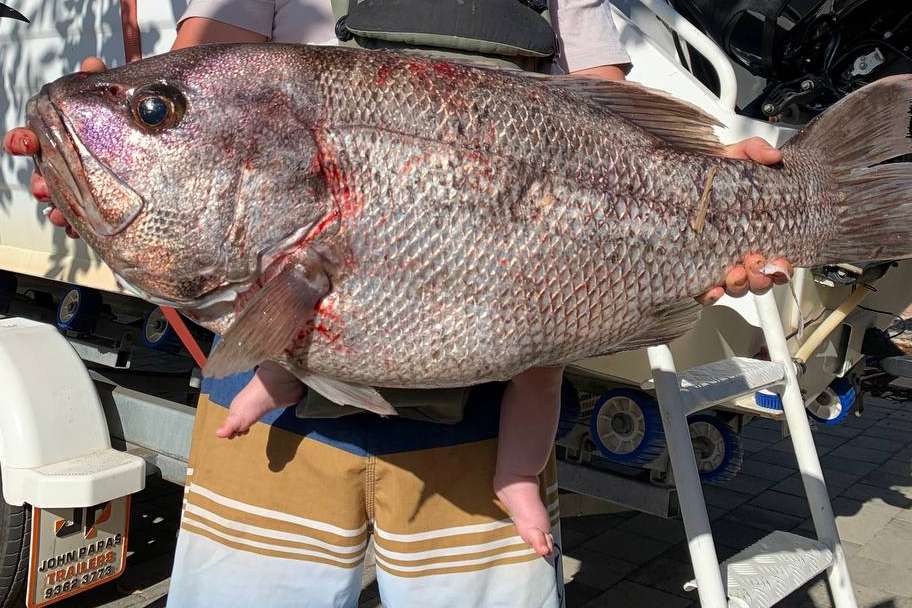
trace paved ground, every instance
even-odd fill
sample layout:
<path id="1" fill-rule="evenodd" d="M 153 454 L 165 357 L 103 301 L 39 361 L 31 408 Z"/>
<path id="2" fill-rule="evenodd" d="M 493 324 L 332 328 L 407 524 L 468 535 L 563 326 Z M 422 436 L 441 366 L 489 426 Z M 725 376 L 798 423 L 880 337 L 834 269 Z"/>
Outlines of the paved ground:
<path id="1" fill-rule="evenodd" d="M 860 605 L 865 608 L 912 608 L 912 405 L 868 398 L 863 418 L 852 417 L 840 426 L 816 428 L 815 436 Z M 695 595 L 681 590 L 683 583 L 692 577 L 682 523 L 627 512 L 563 520 L 568 581 L 568 607 L 601 607 L 628 608 L 651 607 L 684 608 L 697 605 Z M 741 475 L 721 486 L 704 486 L 719 557 L 725 559 L 776 528 L 812 536 L 812 526 L 789 440 L 782 440 L 778 424 L 758 420 L 745 429 L 745 464 Z M 833 606 L 824 580 L 817 579 L 779 605 L 791 608 L 826 608 Z"/>
<path id="2" fill-rule="evenodd" d="M 868 398 L 863 418 L 852 417 L 840 426 L 818 428 L 815 434 L 861 608 L 912 608 L 912 405 Z M 563 519 L 568 608 L 686 608 L 697 606 L 695 593 L 682 592 L 682 584 L 692 577 L 682 524 L 642 514 L 618 511 Z M 744 433 L 745 465 L 740 475 L 725 485 L 704 487 L 720 559 L 725 559 L 776 528 L 811 535 L 812 528 L 789 440 L 782 440 L 778 425 L 765 420 L 751 423 Z M 60 608 L 142 608 L 163 606 L 179 501 L 177 495 L 159 495 L 135 513 L 131 544 L 134 564 L 118 585 L 59 604 Z M 832 606 L 824 580 L 817 579 L 779 605 L 788 608 L 828 608 Z M 363 608 L 380 606 L 375 587 L 368 585 L 362 598 Z M 576 511 L 577 501 L 571 497 L 568 502 Z"/>

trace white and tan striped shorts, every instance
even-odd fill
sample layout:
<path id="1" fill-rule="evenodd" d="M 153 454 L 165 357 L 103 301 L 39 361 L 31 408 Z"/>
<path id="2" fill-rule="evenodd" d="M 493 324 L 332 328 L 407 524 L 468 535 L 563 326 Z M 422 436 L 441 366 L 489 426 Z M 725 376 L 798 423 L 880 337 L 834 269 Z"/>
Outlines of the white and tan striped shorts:
<path id="1" fill-rule="evenodd" d="M 216 438 L 214 432 L 225 417 L 227 404 L 249 376 L 205 384 L 194 430 L 183 515 L 168 604 L 170 608 L 236 607 L 251 608 L 352 608 L 357 605 L 368 540 L 373 539 L 380 595 L 385 608 L 558 608 L 564 604 L 559 556 L 541 559 L 523 542 L 492 491 L 499 401 L 472 400 L 462 423 L 454 426 L 362 415 L 330 420 L 300 420 L 290 410 L 276 413 L 253 427 L 248 435 L 230 441 Z M 554 458 L 542 477 L 542 495 L 552 517 L 553 532 L 560 547 Z"/>

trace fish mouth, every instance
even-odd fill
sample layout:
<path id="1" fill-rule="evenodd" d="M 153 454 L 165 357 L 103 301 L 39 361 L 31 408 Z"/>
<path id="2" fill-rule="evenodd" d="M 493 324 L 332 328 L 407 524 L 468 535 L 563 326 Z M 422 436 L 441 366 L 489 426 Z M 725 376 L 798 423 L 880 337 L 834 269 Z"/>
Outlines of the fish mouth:
<path id="1" fill-rule="evenodd" d="M 38 135 L 40 147 L 34 159 L 40 173 L 48 182 L 52 202 L 77 229 L 82 234 L 87 226 L 95 236 L 108 237 L 121 233 L 138 217 L 144 206 L 143 198 L 94 155 L 83 143 L 63 112 L 52 102 L 52 85 L 46 85 L 27 105 L 28 126 Z M 88 176 L 89 170 L 104 174 L 109 187 L 120 194 L 121 204 L 104 210 L 100 207 L 91 190 Z"/>
<path id="2" fill-rule="evenodd" d="M 51 85 L 45 85 L 38 94 L 29 101 L 27 107 L 27 122 L 30 129 L 35 132 L 39 140 L 39 151 L 33 158 L 39 172 L 48 183 L 48 190 L 53 204 L 91 245 L 98 242 L 97 237 L 113 236 L 124 230 L 137 216 L 142 208 L 142 198 L 101 163 L 81 142 L 64 115 L 52 101 Z M 223 314 L 226 309 L 233 311 L 235 303 L 251 296 L 261 288 L 261 282 L 282 266 L 282 261 L 289 251 L 301 246 L 314 225 L 307 225 L 265 246 L 256 256 L 255 268 L 246 278 L 236 281 L 228 281 L 209 291 L 192 298 L 161 297 L 145 290 L 137 284 L 143 282 L 136 272 L 142 269 L 122 265 L 114 271 L 115 279 L 125 291 L 154 304 L 195 311 L 204 318 Z M 122 223 L 112 224 L 102 216 L 89 186 L 85 162 L 101 165 L 121 188 L 133 195 L 139 203 L 128 215 Z"/>
<path id="3" fill-rule="evenodd" d="M 38 171 L 48 184 L 48 191 L 53 205 L 64 214 L 68 222 L 78 229 L 80 236 L 90 236 L 80 229 L 88 225 L 98 236 L 111 236 L 125 229 L 138 214 L 138 210 L 122 225 L 113 227 L 99 215 L 94 197 L 91 193 L 80 151 L 87 151 L 68 126 L 64 116 L 51 100 L 49 85 L 45 85 L 27 104 L 27 125 L 38 137 L 39 149 L 33 158 Z M 123 275 L 132 269 L 126 268 L 114 273 L 116 281 L 125 291 L 155 304 L 177 307 L 185 306 L 190 303 L 155 296 L 131 283 Z M 118 180 L 119 185 L 133 192 L 127 185 Z"/>
<path id="4" fill-rule="evenodd" d="M 29 127 L 38 137 L 40 146 L 39 150 L 33 158 L 39 172 L 48 183 L 52 203 L 73 223 L 79 224 L 84 222 L 87 216 L 87 202 L 92 200 L 88 187 L 82 162 L 78 155 L 77 148 L 58 110 L 51 101 L 46 86 L 38 94 L 27 103 L 27 122 Z"/>

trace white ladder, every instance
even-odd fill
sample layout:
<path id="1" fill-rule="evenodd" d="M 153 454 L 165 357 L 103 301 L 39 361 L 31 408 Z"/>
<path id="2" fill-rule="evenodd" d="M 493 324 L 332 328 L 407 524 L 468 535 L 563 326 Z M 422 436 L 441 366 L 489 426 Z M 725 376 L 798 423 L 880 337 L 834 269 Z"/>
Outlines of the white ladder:
<path id="1" fill-rule="evenodd" d="M 650 347 L 648 353 L 695 577 L 685 588 L 698 590 L 701 608 L 766 608 L 774 605 L 826 569 L 835 608 L 858 608 L 830 502 L 799 387 L 795 367 L 789 352 L 775 299 L 771 291 L 755 298 L 758 313 L 771 361 L 734 358 L 699 367 L 682 374 L 677 374 L 671 351 L 667 345 Z M 687 420 L 688 415 L 722 402 L 774 385 L 785 386 L 782 395 L 783 408 L 817 535 L 817 541 L 777 530 L 719 566 Z"/>

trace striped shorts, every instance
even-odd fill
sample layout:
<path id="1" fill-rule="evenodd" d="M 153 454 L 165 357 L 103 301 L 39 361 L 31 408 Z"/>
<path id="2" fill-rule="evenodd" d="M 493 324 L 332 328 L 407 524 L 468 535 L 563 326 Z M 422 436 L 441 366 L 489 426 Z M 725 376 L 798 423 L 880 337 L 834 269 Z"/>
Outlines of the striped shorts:
<path id="1" fill-rule="evenodd" d="M 373 539 L 378 584 L 384 608 L 558 608 L 564 605 L 559 549 L 554 558 L 540 558 L 522 541 L 492 491 L 500 392 L 489 387 L 476 390 L 459 425 L 444 425 L 404 419 L 384 419 L 368 414 L 332 419 L 297 419 L 292 409 L 274 412 L 239 439 L 223 440 L 213 434 L 226 415 L 229 402 L 250 377 L 250 373 L 204 383 L 194 430 L 183 513 L 168 602 L 169 608 L 237 607 L 354 608 L 358 603 L 368 539 Z M 554 458 L 542 477 L 542 495 L 552 517 L 553 534 L 560 548 Z"/>

